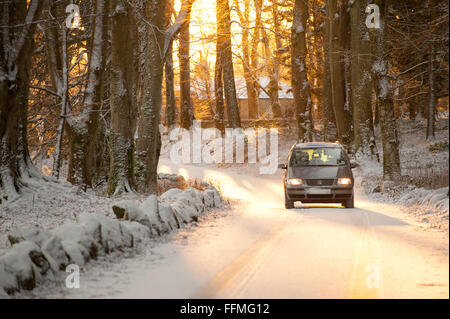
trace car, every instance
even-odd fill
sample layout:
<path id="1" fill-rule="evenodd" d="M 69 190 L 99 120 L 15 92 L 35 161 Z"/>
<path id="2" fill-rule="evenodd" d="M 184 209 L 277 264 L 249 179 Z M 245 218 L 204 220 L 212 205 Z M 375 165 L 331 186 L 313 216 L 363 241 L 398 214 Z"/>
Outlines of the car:
<path id="1" fill-rule="evenodd" d="M 278 167 L 285 170 L 283 178 L 285 201 L 285 208 L 288 209 L 294 208 L 294 202 L 299 201 L 303 203 L 340 203 L 346 208 L 354 208 L 354 178 L 351 169 L 360 166 L 356 163 L 351 163 L 347 154 L 344 148 L 340 143 L 318 142 L 311 142 L 309 143 L 298 143 L 293 145 L 288 154 L 286 164 L 280 164 Z"/>

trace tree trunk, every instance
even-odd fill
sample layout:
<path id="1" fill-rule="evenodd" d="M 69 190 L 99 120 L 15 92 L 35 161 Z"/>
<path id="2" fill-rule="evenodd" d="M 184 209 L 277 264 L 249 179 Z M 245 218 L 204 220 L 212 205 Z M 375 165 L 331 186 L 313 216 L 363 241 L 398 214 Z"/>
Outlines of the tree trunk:
<path id="1" fill-rule="evenodd" d="M 334 133 L 336 130 L 336 121 L 334 113 L 332 97 L 331 88 L 330 66 L 329 41 L 328 39 L 329 35 L 329 21 L 327 18 L 325 21 L 325 28 L 323 45 L 324 49 L 324 59 L 323 82 L 323 92 L 322 96 L 323 114 L 324 125 L 323 140 L 328 141 L 332 140 L 334 142 L 336 137 Z"/>
<path id="2" fill-rule="evenodd" d="M 61 107 L 60 116 L 57 132 L 57 139 L 54 153 L 52 175 L 59 179 L 61 159 L 62 144 L 65 127 L 67 107 L 67 96 L 68 92 L 67 87 L 68 78 L 67 65 L 67 31 L 64 25 L 61 44 L 62 50 L 59 50 L 60 46 L 58 29 L 58 24 L 55 18 L 57 15 L 55 5 L 52 1 L 45 1 L 45 8 L 47 12 L 45 27 L 44 31 L 47 65 L 51 81 L 53 87 L 53 91 L 57 93 L 56 102 Z M 63 58 L 65 62 L 64 66 L 65 72 L 63 70 Z M 66 75 L 64 80 L 63 74 Z"/>
<path id="3" fill-rule="evenodd" d="M 111 50 L 110 83 L 110 105 L 111 111 L 110 140 L 110 171 L 108 183 L 108 193 L 111 195 L 119 194 L 123 192 L 131 192 L 135 190 L 134 169 L 134 141 L 133 137 L 134 133 L 136 112 L 136 104 L 135 93 L 133 88 L 136 81 L 134 69 L 133 57 L 136 47 L 136 42 L 135 31 L 136 25 L 130 10 L 123 0 L 115 0 L 111 8 L 112 15 Z"/>
<path id="4" fill-rule="evenodd" d="M 374 52 L 375 60 L 373 64 L 372 69 L 375 90 L 380 114 L 379 117 L 383 149 L 383 180 L 396 181 L 401 177 L 399 149 L 399 138 L 398 133 L 397 120 L 395 116 L 393 98 L 393 91 L 388 74 L 388 69 L 386 49 L 385 30 L 387 23 L 386 19 L 387 15 L 387 4 L 385 0 L 377 0 L 375 3 L 380 7 L 380 29 L 375 28 L 370 30 L 374 43 Z"/>
<path id="5" fill-rule="evenodd" d="M 190 91 L 190 39 L 189 20 L 188 16 L 188 21 L 184 24 L 180 31 L 179 38 L 179 50 L 180 72 L 180 126 L 186 129 L 190 129 L 193 123 L 194 115 Z"/>
<path id="6" fill-rule="evenodd" d="M 239 108 L 237 100 L 235 81 L 232 57 L 231 36 L 231 31 L 230 27 L 231 21 L 229 4 L 228 0 L 217 0 L 217 19 L 218 31 L 217 38 L 220 43 L 222 75 L 223 79 L 223 85 L 227 110 L 228 119 L 231 127 L 236 128 L 241 126 Z"/>
<path id="7" fill-rule="evenodd" d="M 165 67 L 165 78 L 166 100 L 166 110 L 165 114 L 166 118 L 166 125 L 169 129 L 176 125 L 176 104 L 174 84 L 174 80 L 173 57 L 173 44 L 171 44 L 169 48 L 168 54 L 166 58 Z"/>
<path id="8" fill-rule="evenodd" d="M 222 45 L 218 39 L 216 45 L 216 53 L 215 72 L 214 76 L 215 80 L 214 82 L 215 88 L 215 100 L 214 119 L 217 130 L 218 128 L 224 134 L 224 100 L 223 83 L 223 79 L 222 75 L 223 71 L 222 62 Z"/>
<path id="9" fill-rule="evenodd" d="M 141 63 L 143 67 L 141 74 L 143 78 L 142 98 L 139 107 L 137 151 L 138 161 L 138 183 L 142 190 L 155 194 L 157 189 L 157 169 L 161 146 L 161 138 L 159 129 L 162 98 L 162 88 L 164 57 L 160 49 L 165 47 L 165 35 L 157 30 L 166 28 L 166 9 L 167 1 L 163 0 L 147 0 L 144 4 L 144 8 L 145 18 L 147 23 L 142 23 L 139 33 L 139 38 L 141 42 L 139 46 L 145 47 L 143 54 Z"/>
<path id="10" fill-rule="evenodd" d="M 275 50 L 273 64 L 273 73 L 274 77 L 273 81 L 273 85 L 270 86 L 271 90 L 274 90 L 272 95 L 274 100 L 272 103 L 272 109 L 274 117 L 283 117 L 281 106 L 279 100 L 279 88 L 278 84 L 280 71 L 281 57 L 280 50 L 282 49 L 280 24 L 279 17 L 279 9 L 278 4 L 276 0 L 272 0 L 272 10 L 273 26 L 275 34 Z M 275 90 L 275 85 L 276 87 L 276 93 Z"/>
<path id="11" fill-rule="evenodd" d="M 375 149 L 374 128 L 372 106 L 372 75 L 370 71 L 373 61 L 369 33 L 369 29 L 365 26 L 366 15 L 365 11 L 366 7 L 370 2 L 366 0 L 363 0 L 354 2 L 351 8 L 351 46 L 352 50 L 351 67 L 351 81 L 352 85 L 351 94 L 351 99 L 353 107 L 353 116 L 354 138 L 355 153 L 363 155 L 374 155 L 376 151 Z"/>
<path id="12" fill-rule="evenodd" d="M 294 103 L 298 128 L 298 136 L 299 142 L 303 142 L 312 141 L 312 121 L 311 106 L 310 85 L 307 77 L 306 62 L 306 57 L 307 53 L 306 44 L 305 31 L 308 15 L 308 2 L 304 0 L 295 0 L 291 39 L 292 43 L 291 54 L 292 84 L 294 99 Z"/>
<path id="13" fill-rule="evenodd" d="M 271 104 L 272 112 L 273 117 L 277 118 L 281 118 L 281 108 L 279 100 L 278 68 L 276 65 L 276 58 L 272 54 L 268 37 L 266 32 L 264 28 L 262 28 L 261 31 L 264 47 L 265 56 L 267 65 L 268 65 L 269 83 L 268 91 Z"/>
<path id="14" fill-rule="evenodd" d="M 429 61 L 429 93 L 428 110 L 427 127 L 426 140 L 435 140 L 435 102 L 436 102 L 434 90 L 434 67 L 433 65 L 434 61 L 435 49 L 433 43 L 431 45 L 431 49 Z"/>
<path id="15" fill-rule="evenodd" d="M 173 55 L 173 43 L 170 43 L 166 57 L 164 69 L 165 75 L 165 88 L 166 98 L 165 121 L 165 125 L 169 128 L 173 128 L 176 124 L 176 101 L 174 83 L 174 78 Z M 173 14 L 174 14 L 174 5 L 173 0 L 169 0 L 166 12 L 166 29 L 170 26 Z"/>
<path id="16" fill-rule="evenodd" d="M 63 26 L 62 33 L 62 39 L 61 43 L 62 47 L 62 89 L 60 93 L 61 95 L 61 107 L 60 118 L 58 127 L 57 132 L 57 141 L 55 147 L 54 154 L 54 161 L 52 175 L 58 179 L 60 174 L 61 155 L 62 149 L 62 143 L 65 126 L 66 119 L 66 115 L 68 99 L 68 71 L 67 40 L 67 30 L 65 26 Z"/>
<path id="17" fill-rule="evenodd" d="M 3 27 L 0 41 L 0 90 L 0 202 L 13 199 L 19 194 L 22 188 L 27 186 L 25 178 L 34 177 L 43 177 L 35 169 L 29 157 L 27 141 L 27 115 L 29 84 L 29 71 L 31 54 L 33 46 L 33 38 L 37 19 L 40 14 L 42 1 L 33 0 L 28 3 L 24 1 L 9 1 L 2 3 L 2 13 L 0 19 L 0 23 Z"/>
<path id="18" fill-rule="evenodd" d="M 255 81 L 254 76 L 252 72 L 250 56 L 249 41 L 249 18 L 250 10 L 249 1 L 244 1 L 244 11 L 243 15 L 239 10 L 238 13 L 241 25 L 245 28 L 242 29 L 242 55 L 244 76 L 246 84 L 247 95 L 248 113 L 249 119 L 256 119 L 258 116 L 257 99 L 255 85 Z M 234 0 L 234 5 L 237 11 L 239 8 L 238 0 Z"/>
<path id="19" fill-rule="evenodd" d="M 106 28 L 104 27 L 107 17 L 105 0 L 97 0 L 95 3 L 95 11 L 94 24 L 92 28 L 92 40 L 91 51 L 89 57 L 89 69 L 87 85 L 84 93 L 83 104 L 83 108 L 80 114 L 69 113 L 67 117 L 67 125 L 70 142 L 69 172 L 68 177 L 69 182 L 84 187 L 91 187 L 97 178 L 96 173 L 96 153 L 98 130 L 99 111 L 103 93 L 103 80 L 105 61 L 105 48 Z"/>
<path id="20" fill-rule="evenodd" d="M 338 133 L 338 140 L 348 146 L 351 140 L 349 122 L 346 118 L 348 117 L 348 105 L 346 105 L 345 69 L 344 41 L 346 40 L 343 36 L 343 31 L 347 28 L 342 21 L 346 21 L 344 16 L 347 14 L 345 10 L 339 10 L 344 4 L 340 2 L 338 6 L 338 0 L 328 0 L 326 5 L 327 11 L 327 18 L 328 34 L 327 38 L 328 42 L 328 46 L 331 93 L 332 104 L 335 116 Z"/>
<path id="21" fill-rule="evenodd" d="M 250 64 L 250 70 L 252 78 L 251 90 L 247 92 L 248 97 L 249 113 L 249 118 L 257 118 L 260 116 L 259 111 L 259 96 L 260 92 L 259 81 L 260 76 L 259 63 L 259 59 L 258 46 L 260 42 L 260 32 L 262 25 L 261 16 L 262 4 L 262 0 L 254 0 L 255 14 L 255 21 L 252 41 L 251 41 Z"/>

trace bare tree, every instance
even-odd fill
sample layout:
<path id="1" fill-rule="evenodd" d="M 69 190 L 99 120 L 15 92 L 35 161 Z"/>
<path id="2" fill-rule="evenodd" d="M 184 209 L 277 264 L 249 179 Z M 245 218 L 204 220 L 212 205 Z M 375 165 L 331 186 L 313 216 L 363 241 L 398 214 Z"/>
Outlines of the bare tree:
<path id="1" fill-rule="evenodd" d="M 373 61 L 371 44 L 369 34 L 369 30 L 365 24 L 366 16 L 365 10 L 370 1 L 358 1 L 353 3 L 350 10 L 351 14 L 351 47 L 352 51 L 351 62 L 351 76 L 352 84 L 351 97 L 353 109 L 354 143 L 355 153 L 363 155 L 374 155 L 376 151 L 374 135 L 374 128 L 372 106 L 372 74 L 370 71 Z"/>
<path id="2" fill-rule="evenodd" d="M 0 201 L 14 198 L 26 184 L 24 178 L 32 176 L 41 177 L 35 169 L 29 157 L 26 134 L 27 126 L 27 115 L 29 84 L 29 68 L 36 22 L 40 15 L 42 1 L 32 0 L 27 4 L 27 0 L 15 1 L 3 1 L 1 5 L 2 11 L 0 22 L 2 29 L 0 41 L 0 90 Z"/>
<path id="3" fill-rule="evenodd" d="M 180 11 L 175 22 L 164 31 L 167 23 L 166 15 L 167 5 L 167 0 L 142 0 L 135 8 L 137 13 L 145 12 L 138 31 L 139 47 L 144 49 L 142 51 L 140 74 L 142 81 L 138 114 L 137 141 L 137 181 L 143 190 L 156 194 L 157 186 L 157 169 L 161 147 L 161 138 L 159 129 L 162 98 L 162 91 L 163 69 L 166 57 L 169 51 L 170 45 L 175 37 L 189 18 L 193 0 L 183 0 Z"/>
<path id="4" fill-rule="evenodd" d="M 137 48 L 137 27 L 131 9 L 124 0 L 113 0 L 111 4 L 111 55 L 110 78 L 110 103 L 111 115 L 110 134 L 109 138 L 110 144 L 110 172 L 108 182 L 108 193 L 112 195 L 124 192 L 133 192 L 136 188 L 134 174 L 134 157 L 135 149 L 133 137 L 136 125 L 137 101 L 136 95 L 137 69 L 134 54 Z"/>
<path id="5" fill-rule="evenodd" d="M 243 14 L 239 8 L 239 4 L 238 0 L 234 0 L 234 5 L 235 9 L 238 14 L 241 26 L 242 26 L 242 37 L 241 41 L 242 51 L 242 61 L 244 74 L 244 78 L 246 83 L 247 99 L 249 115 L 249 119 L 254 119 L 258 117 L 257 93 L 257 89 L 255 86 L 255 82 L 257 82 L 257 76 L 256 71 L 252 67 L 252 61 L 250 55 L 250 43 L 249 39 L 250 33 L 250 0 L 244 0 L 244 10 Z M 259 33 L 259 29 L 255 27 L 254 32 L 254 38 Z M 260 11 L 262 10 L 256 10 L 260 17 Z M 253 56 L 254 62 L 257 57 Z"/>
<path id="6" fill-rule="evenodd" d="M 217 40 L 216 43 L 216 57 L 214 79 L 214 83 L 215 103 L 213 111 L 214 111 L 214 120 L 216 128 L 223 132 L 224 132 L 224 104 L 223 71 L 223 58 L 222 51 L 223 43 Z"/>
<path id="7" fill-rule="evenodd" d="M 338 131 L 338 139 L 344 144 L 349 145 L 351 138 L 350 131 L 350 124 L 348 120 L 349 110 L 348 100 L 346 99 L 345 72 L 345 45 L 346 37 L 343 36 L 348 28 L 346 17 L 347 13 L 345 9 L 340 9 L 345 6 L 342 1 L 334 0 L 329 0 L 326 2 L 327 16 L 327 38 L 328 42 L 327 46 L 330 77 L 331 98 Z"/>
<path id="8" fill-rule="evenodd" d="M 44 15 L 47 19 L 45 26 L 44 35 L 46 43 L 46 51 L 50 75 L 57 98 L 57 102 L 60 106 L 60 116 L 57 131 L 57 138 L 55 146 L 52 175 L 58 179 L 60 174 L 62 144 L 65 128 L 68 99 L 68 83 L 69 79 L 67 43 L 68 30 L 64 22 L 60 24 L 56 18 L 57 14 L 56 10 L 56 6 L 47 0 L 44 4 L 46 14 Z M 61 31 L 61 40 L 59 40 L 59 31 Z"/>
<path id="9" fill-rule="evenodd" d="M 256 118 L 261 114 L 258 114 L 259 110 L 259 100 L 260 90 L 259 81 L 260 75 L 259 56 L 258 47 L 261 40 L 262 16 L 262 0 L 254 0 L 255 15 L 254 30 L 252 34 L 251 46 L 250 53 L 250 68 L 253 79 L 250 87 L 250 91 L 248 91 L 249 105 L 249 116 L 252 118 Z"/>
<path id="10" fill-rule="evenodd" d="M 165 112 L 166 120 L 166 126 L 170 128 L 176 125 L 176 104 L 174 84 L 174 77 L 173 54 L 173 43 L 171 43 L 168 50 L 164 67 L 165 71 L 165 79 L 166 101 L 166 108 Z M 174 14 L 173 0 L 171 0 L 168 5 L 168 9 L 166 13 L 167 27 L 170 26 L 172 17 Z"/>
<path id="11" fill-rule="evenodd" d="M 87 83 L 84 94 L 81 111 L 75 113 L 72 109 L 68 109 L 67 116 L 67 126 L 70 147 L 69 168 L 68 179 L 71 183 L 85 187 L 93 186 L 93 180 L 96 170 L 96 158 L 99 114 L 99 110 L 102 100 L 103 84 L 103 80 L 105 65 L 105 43 L 106 31 L 104 27 L 107 17 L 105 14 L 106 4 L 105 0 L 97 0 L 93 3 L 95 15 L 93 19 L 91 43 L 89 53 L 89 65 L 87 79 Z"/>
<path id="12" fill-rule="evenodd" d="M 435 56 L 435 52 L 434 54 L 435 49 L 432 43 L 429 61 L 429 75 L 428 73 L 429 81 L 428 80 L 429 88 L 429 95 L 428 112 L 427 125 L 426 140 L 435 140 L 435 106 L 434 81 L 434 65 L 433 67 Z"/>
<path id="13" fill-rule="evenodd" d="M 261 28 L 261 32 L 262 38 L 264 45 L 264 52 L 268 68 L 269 81 L 268 90 L 269 96 L 271 103 L 272 113 L 273 117 L 277 118 L 281 118 L 281 108 L 279 100 L 279 70 L 276 57 L 273 55 L 268 36 L 265 28 Z"/>
<path id="14" fill-rule="evenodd" d="M 237 100 L 235 81 L 232 57 L 231 38 L 231 31 L 230 23 L 231 25 L 230 9 L 228 0 L 217 0 L 216 4 L 217 16 L 217 39 L 220 59 L 219 68 L 220 66 L 223 80 L 223 91 L 225 96 L 225 100 L 227 108 L 228 120 L 232 128 L 241 127 L 239 108 Z"/>
<path id="15" fill-rule="evenodd" d="M 374 55 L 375 59 L 372 68 L 373 80 L 380 114 L 379 116 L 383 149 L 383 180 L 395 181 L 399 179 L 401 175 L 399 149 L 399 137 L 397 119 L 394 112 L 393 91 L 388 72 L 388 58 L 386 52 L 386 45 L 385 34 L 387 26 L 387 15 L 388 5 L 386 0 L 377 0 L 375 3 L 379 6 L 381 15 L 380 18 L 380 28 L 373 28 L 371 32 L 371 36 L 373 40 L 374 48 Z"/>
<path id="16" fill-rule="evenodd" d="M 194 114 L 191 96 L 190 73 L 190 35 L 189 22 L 190 16 L 186 17 L 186 21 L 180 31 L 179 38 L 179 50 L 180 72 L 180 126 L 186 129 L 192 128 L 191 127 L 195 118 Z"/>
<path id="17" fill-rule="evenodd" d="M 310 86 L 307 76 L 306 63 L 306 59 L 307 53 L 305 31 L 308 17 L 308 0 L 295 0 L 294 9 L 294 13 L 291 36 L 292 38 L 291 57 L 292 79 L 292 85 L 298 130 L 298 138 L 300 142 L 312 141 L 312 120 Z"/>

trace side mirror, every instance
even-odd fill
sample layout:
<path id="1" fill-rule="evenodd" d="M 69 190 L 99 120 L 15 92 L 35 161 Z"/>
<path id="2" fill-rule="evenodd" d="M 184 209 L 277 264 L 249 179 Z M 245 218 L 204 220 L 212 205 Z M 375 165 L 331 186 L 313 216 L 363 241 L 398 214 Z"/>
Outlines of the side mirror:
<path id="1" fill-rule="evenodd" d="M 283 169 L 287 169 L 286 165 L 284 164 L 280 164 L 279 163 L 278 168 Z"/>
<path id="2" fill-rule="evenodd" d="M 358 163 L 353 163 L 355 162 L 351 163 L 350 162 L 350 166 L 353 170 L 353 168 L 356 168 L 360 166 Z"/>

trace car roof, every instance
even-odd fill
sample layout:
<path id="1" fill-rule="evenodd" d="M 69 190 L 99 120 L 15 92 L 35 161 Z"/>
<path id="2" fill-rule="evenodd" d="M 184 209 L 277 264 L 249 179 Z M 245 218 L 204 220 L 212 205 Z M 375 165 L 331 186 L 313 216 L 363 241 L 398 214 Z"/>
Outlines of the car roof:
<path id="1" fill-rule="evenodd" d="M 313 148 L 317 147 L 332 148 L 342 148 L 342 145 L 338 143 L 322 142 L 309 142 L 307 143 L 298 143 L 294 145 L 294 148 Z"/>

